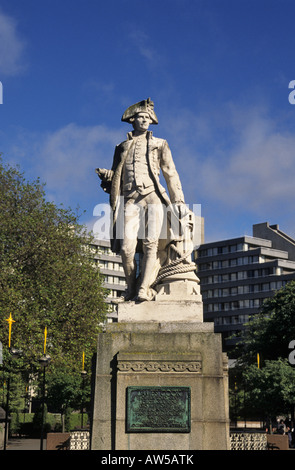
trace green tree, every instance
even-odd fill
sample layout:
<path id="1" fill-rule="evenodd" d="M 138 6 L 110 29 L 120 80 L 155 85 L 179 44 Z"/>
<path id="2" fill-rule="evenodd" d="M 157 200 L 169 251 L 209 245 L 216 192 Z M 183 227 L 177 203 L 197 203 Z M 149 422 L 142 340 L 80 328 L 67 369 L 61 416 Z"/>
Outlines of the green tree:
<path id="1" fill-rule="evenodd" d="M 47 351 L 51 357 L 50 370 L 62 364 L 72 370 L 80 370 L 82 353 L 84 350 L 86 364 L 90 362 L 96 346 L 97 335 L 105 318 L 106 308 L 105 298 L 107 293 L 102 286 L 103 280 L 98 268 L 94 266 L 90 246 L 91 238 L 84 226 L 79 224 L 79 217 L 70 209 L 66 209 L 46 200 L 44 186 L 39 180 L 28 182 L 19 168 L 6 165 L 0 160 L 0 327 L 0 340 L 7 349 L 8 339 L 8 324 L 5 320 L 12 314 L 13 319 L 11 345 L 23 350 L 23 366 L 30 364 L 34 371 L 38 367 L 38 359 L 43 354 L 44 328 L 47 327 Z"/>
<path id="2" fill-rule="evenodd" d="M 237 384 L 235 392 L 235 404 L 232 399 L 231 415 L 234 416 L 238 415 L 249 418 L 259 418 L 273 423 L 279 414 L 286 415 L 290 414 L 294 416 L 295 377 L 295 369 L 290 366 L 287 359 L 279 359 L 277 360 L 266 360 L 263 366 L 258 368 L 256 364 L 241 367 L 237 366 L 237 369 L 231 371 L 231 375 L 234 376 Z M 236 404 L 236 409 L 233 408 Z"/>
<path id="3" fill-rule="evenodd" d="M 245 336 L 243 340 L 243 362 L 253 363 L 258 353 L 262 362 L 266 360 L 275 360 L 279 358 L 287 358 L 290 352 L 289 345 L 292 340 L 295 340 L 295 281 L 291 281 L 273 295 L 274 296 L 266 300 L 263 305 L 259 314 L 254 317 L 248 325 Z"/>
<path id="4" fill-rule="evenodd" d="M 89 401 L 90 393 L 90 385 L 88 381 L 85 385 L 82 382 L 82 378 L 80 374 L 69 373 L 65 370 L 57 370 L 52 374 L 50 374 L 47 383 L 47 402 L 55 411 L 61 414 L 62 429 L 64 432 L 66 423 L 65 422 L 66 413 L 71 409 L 80 410 L 83 399 L 83 404 L 85 407 L 86 396 Z"/>
<path id="5" fill-rule="evenodd" d="M 295 370 L 288 360 L 291 349 L 289 349 L 290 342 L 295 339 L 295 281 L 291 281 L 265 301 L 258 315 L 254 316 L 247 326 L 242 344 L 236 349 L 237 365 L 230 373 L 232 377 L 231 383 L 232 415 L 248 415 L 264 418 L 290 412 L 294 416 L 295 376 Z M 259 354 L 260 366 L 258 369 L 257 358 Z M 235 391 L 233 381 L 238 385 Z M 239 403 L 239 410 L 236 409 Z"/>

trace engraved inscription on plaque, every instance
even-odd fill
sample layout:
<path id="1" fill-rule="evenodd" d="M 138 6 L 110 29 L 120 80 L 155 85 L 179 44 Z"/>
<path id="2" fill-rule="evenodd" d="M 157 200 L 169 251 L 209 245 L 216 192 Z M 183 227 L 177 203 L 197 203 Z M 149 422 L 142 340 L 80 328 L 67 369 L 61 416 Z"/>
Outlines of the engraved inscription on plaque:
<path id="1" fill-rule="evenodd" d="M 127 432 L 159 432 L 172 433 L 181 432 L 186 433 L 190 432 L 190 387 L 163 387 L 159 386 L 141 387 L 132 386 L 127 388 Z"/>

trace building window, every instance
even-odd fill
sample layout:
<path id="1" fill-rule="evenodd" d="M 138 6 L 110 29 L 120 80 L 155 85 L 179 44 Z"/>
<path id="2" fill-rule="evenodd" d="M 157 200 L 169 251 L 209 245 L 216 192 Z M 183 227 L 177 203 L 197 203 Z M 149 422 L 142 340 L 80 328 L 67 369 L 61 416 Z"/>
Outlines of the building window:
<path id="1" fill-rule="evenodd" d="M 247 272 L 245 271 L 240 271 L 236 274 L 238 274 L 238 280 L 242 280 L 247 278 Z M 248 277 L 250 277 L 249 275 Z"/>

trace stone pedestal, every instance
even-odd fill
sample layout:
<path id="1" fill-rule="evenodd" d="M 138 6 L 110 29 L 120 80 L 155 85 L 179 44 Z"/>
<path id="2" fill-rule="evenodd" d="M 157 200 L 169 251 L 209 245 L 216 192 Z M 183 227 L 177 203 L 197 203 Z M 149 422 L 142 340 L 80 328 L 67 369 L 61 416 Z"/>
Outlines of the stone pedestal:
<path id="1" fill-rule="evenodd" d="M 118 321 L 123 323 L 128 322 L 146 323 L 155 322 L 179 322 L 183 323 L 196 322 L 203 322 L 203 306 L 198 279 L 193 273 L 190 279 L 180 280 L 177 275 L 171 276 L 161 283 L 157 288 L 157 292 L 153 301 L 137 303 L 135 302 L 124 302 L 118 305 Z"/>
<path id="2" fill-rule="evenodd" d="M 227 356 L 221 352 L 221 336 L 213 332 L 213 323 L 202 323 L 202 306 L 199 295 L 195 293 L 195 301 L 175 299 L 168 302 L 169 294 L 166 290 L 167 298 L 138 304 L 130 301 L 119 305 L 119 322 L 107 325 L 106 332 L 99 334 L 98 343 L 92 439 L 91 450 L 229 450 L 228 375 Z"/>

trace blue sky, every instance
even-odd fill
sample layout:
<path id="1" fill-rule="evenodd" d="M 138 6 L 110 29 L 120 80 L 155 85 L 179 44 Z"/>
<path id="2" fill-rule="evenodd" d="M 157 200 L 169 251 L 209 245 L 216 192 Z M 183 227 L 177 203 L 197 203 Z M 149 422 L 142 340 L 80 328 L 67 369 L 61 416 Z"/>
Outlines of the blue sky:
<path id="1" fill-rule="evenodd" d="M 96 167 L 110 168 L 115 145 L 125 139 L 130 125 L 121 122 L 121 116 L 129 105 L 149 97 L 154 101 L 160 125 L 151 127 L 155 135 L 168 140 L 182 183 L 188 205 L 200 204 L 205 222 L 205 242 L 252 234 L 252 224 L 263 222 L 279 225 L 282 230 L 295 238 L 294 202 L 295 198 L 295 106 L 289 102 L 289 81 L 295 80 L 294 37 L 295 4 L 293 0 L 151 0 L 144 2 L 129 0 L 0 0 L 0 80 L 3 86 L 3 102 L 0 106 L 0 148 L 5 162 L 19 164 L 29 180 L 39 177 L 46 183 L 47 197 L 59 204 L 87 211 L 80 220 L 90 226 L 95 221 L 93 210 L 96 205 L 107 201 L 94 171 Z"/>

